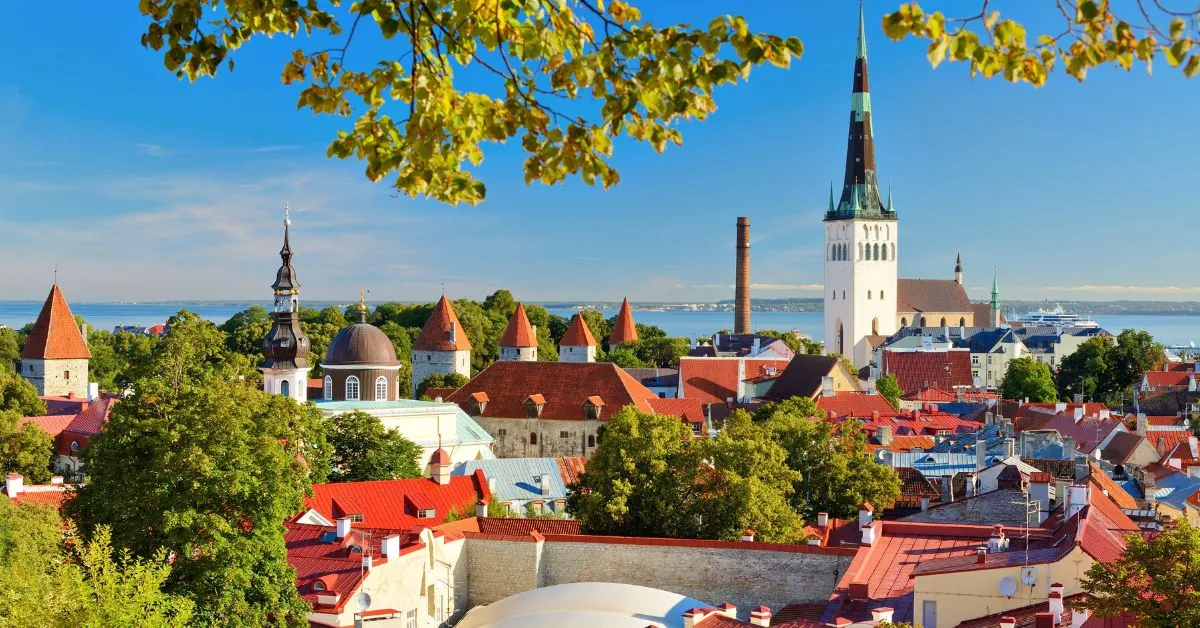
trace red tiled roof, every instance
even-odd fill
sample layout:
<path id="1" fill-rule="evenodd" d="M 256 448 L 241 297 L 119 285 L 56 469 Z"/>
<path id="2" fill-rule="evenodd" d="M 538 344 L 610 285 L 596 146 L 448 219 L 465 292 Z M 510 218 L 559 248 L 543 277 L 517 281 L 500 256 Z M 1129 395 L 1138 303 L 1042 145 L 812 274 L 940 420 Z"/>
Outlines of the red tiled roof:
<path id="1" fill-rule="evenodd" d="M 1193 374 L 1188 372 L 1170 371 L 1146 371 L 1145 378 L 1147 384 L 1154 388 L 1186 387 L 1189 383 L 1189 379 Z"/>
<path id="2" fill-rule="evenodd" d="M 1048 611 L 1049 605 L 1047 601 L 1031 605 L 1013 609 L 958 623 L 957 628 L 997 628 L 1001 619 L 1005 617 L 1009 617 L 1015 620 L 1015 628 L 1036 628 L 1036 614 Z M 1133 617 L 1104 617 L 1092 616 L 1082 623 L 1081 628 L 1124 628 L 1137 625 Z M 1074 620 L 1072 606 L 1086 598 L 1084 594 L 1063 597 L 1064 607 L 1059 626 L 1074 626 Z"/>
<path id="3" fill-rule="evenodd" d="M 790 360 L 782 359 L 727 357 L 684 357 L 679 360 L 679 385 L 682 392 L 682 398 L 698 400 L 704 403 L 726 403 L 729 397 L 739 401 L 737 393 L 741 381 L 747 378 L 759 375 L 766 369 L 775 368 L 777 373 L 782 373 L 788 366 Z M 744 364 L 744 368 L 739 368 L 739 364 Z"/>
<path id="4" fill-rule="evenodd" d="M 556 458 L 556 464 L 564 484 L 568 486 L 573 483 L 577 482 L 580 476 L 584 472 L 586 465 L 586 458 L 582 456 L 560 456 Z"/>
<path id="5" fill-rule="evenodd" d="M 1022 421 L 1030 418 L 1047 417 L 1061 411 L 1070 414 L 1077 408 L 1082 408 L 1085 416 L 1096 417 L 1107 407 L 1101 402 L 1070 403 L 1040 402 L 1018 403 L 1017 411 L 1010 413 L 1013 415 L 1014 425 L 1018 430 L 1023 429 Z M 1057 409 L 1061 404 L 1062 410 Z"/>
<path id="6" fill-rule="evenodd" d="M 1116 432 L 1105 447 L 1101 450 L 1101 457 L 1105 460 L 1114 464 L 1125 464 L 1142 443 L 1146 441 L 1146 438 L 1137 434 L 1128 432 Z"/>
<path id="7" fill-rule="evenodd" d="M 660 398 L 656 397 L 649 399 L 650 405 L 656 414 L 681 417 L 687 423 L 705 423 L 705 405 L 701 400 L 689 398 Z"/>
<path id="8" fill-rule="evenodd" d="M 933 436 L 927 435 L 902 435 L 898 436 L 893 436 L 889 445 L 885 446 L 872 442 L 866 443 L 866 451 L 873 453 L 878 450 L 883 449 L 894 452 L 908 452 L 915 448 L 919 448 L 925 450 L 931 449 L 935 444 L 935 440 Z"/>
<path id="9" fill-rule="evenodd" d="M 58 436 L 76 417 L 72 415 L 50 415 L 48 416 L 41 416 L 25 417 L 19 420 L 19 425 L 23 426 L 27 423 L 33 423 L 44 432 L 53 438 Z"/>
<path id="10" fill-rule="evenodd" d="M 837 391 L 831 396 L 818 395 L 815 399 L 818 408 L 827 412 L 836 412 L 838 416 L 871 416 L 872 411 L 884 414 L 896 413 L 896 409 L 882 395 L 851 391 Z"/>
<path id="11" fill-rule="evenodd" d="M 441 523 L 452 509 L 464 514 L 473 513 L 477 502 L 482 498 L 491 498 L 482 469 L 470 475 L 451 477 L 449 484 L 441 485 L 428 478 L 404 479 L 322 484 L 313 485 L 314 495 L 305 499 L 304 512 L 313 509 L 328 521 L 334 521 L 344 515 L 363 514 L 362 526 L 367 528 L 402 531 Z M 429 518 L 417 518 L 417 508 L 433 508 L 436 516 Z"/>
<path id="12" fill-rule="evenodd" d="M 605 421 L 627 405 L 633 405 L 642 412 L 653 412 L 650 399 L 658 399 L 656 395 L 620 368 L 610 363 L 585 363 L 498 361 L 493 363 L 445 400 L 458 404 L 469 414 L 474 415 L 477 409 L 471 399 L 475 393 L 486 393 L 488 401 L 482 416 L 504 418 L 526 418 L 524 402 L 530 395 L 539 394 L 546 400 L 540 416 L 544 419 L 583 420 L 587 418 L 584 402 L 591 396 L 600 396 L 604 403 L 599 418 Z"/>
<path id="13" fill-rule="evenodd" d="M 882 375 L 894 374 L 903 391 L 918 390 L 931 386 L 946 389 L 951 389 L 958 386 L 969 386 L 973 384 L 970 361 L 970 352 L 966 350 L 928 351 L 908 351 L 904 352 L 884 350 Z"/>
<path id="14" fill-rule="evenodd" d="M 1078 515 L 1081 519 L 1075 541 L 1083 551 L 1099 562 L 1113 562 L 1119 559 L 1127 546 L 1126 535 L 1140 532 L 1140 527 L 1127 516 L 1116 503 L 1096 490 L 1091 490 L 1089 494 L 1089 504 Z"/>
<path id="15" fill-rule="evenodd" d="M 1099 490 L 1121 508 L 1133 510 L 1138 508 L 1138 504 L 1132 496 L 1113 480 L 1101 469 L 1093 462 L 1089 462 L 1090 472 L 1090 479 L 1095 485 L 1095 490 Z"/>
<path id="16" fill-rule="evenodd" d="M 1181 443 L 1188 443 L 1193 433 L 1187 430 L 1161 430 L 1148 433 L 1148 439 L 1161 456 L 1165 457 L 1175 449 Z"/>
<path id="17" fill-rule="evenodd" d="M 629 303 L 627 298 L 625 298 L 616 316 L 610 336 L 609 343 L 610 348 L 622 344 L 638 341 L 638 335 Z"/>
<path id="18" fill-rule="evenodd" d="M 467 351 L 473 349 L 470 341 L 455 312 L 451 303 L 446 296 L 442 295 L 424 326 L 421 332 L 412 345 L 412 350 L 427 351 Z M 522 315 L 525 310 L 521 309 Z"/>
<path id="19" fill-rule="evenodd" d="M 731 618 L 723 614 L 718 609 L 702 609 L 710 613 L 710 614 L 694 624 L 695 628 L 741 628 L 750 626 L 752 625 L 736 618 Z"/>
<path id="20" fill-rule="evenodd" d="M 7 497 L 13 502 L 19 504 L 30 504 L 60 507 L 68 495 L 65 485 L 25 485 L 22 491 L 13 498 L 7 496 L 7 489 L 5 485 L 0 485 L 0 495 Z"/>
<path id="21" fill-rule="evenodd" d="M 560 342 L 560 346 L 579 347 L 593 347 L 598 345 L 598 344 L 581 313 L 576 313 L 572 319 L 568 328 Z"/>
<path id="22" fill-rule="evenodd" d="M 508 324 L 499 342 L 500 347 L 538 347 L 535 332 L 529 320 L 524 307 L 522 303 L 518 303 L 515 311 Z"/>
<path id="23" fill-rule="evenodd" d="M 865 432 L 872 437 L 876 436 L 877 430 L 880 426 L 890 426 L 894 436 L 935 435 L 939 432 L 948 431 L 952 434 L 977 430 L 981 427 L 980 423 L 964 419 L 952 414 L 931 410 L 916 409 L 905 412 L 897 412 L 859 417 L 854 418 L 861 421 Z M 846 420 L 843 416 L 836 420 Z"/>
<path id="24" fill-rule="evenodd" d="M 953 402 L 958 400 L 955 394 L 933 386 L 922 388 L 915 392 L 904 395 L 904 400 L 917 401 L 940 402 Z"/>
<path id="25" fill-rule="evenodd" d="M 523 518 L 504 518 L 485 517 L 477 518 L 478 532 L 485 534 L 512 535 L 527 535 L 534 531 L 543 534 L 566 534 L 575 535 L 582 534 L 581 529 L 582 524 L 579 520 L 569 519 Z"/>
<path id="26" fill-rule="evenodd" d="M 20 357 L 30 359 L 90 359 L 90 353 L 59 286 L 54 284 L 35 323 L 26 340 Z"/>
<path id="27" fill-rule="evenodd" d="M 65 430 L 77 434 L 92 436 L 99 434 L 107 420 L 117 399 L 113 397 L 101 396 L 90 402 L 86 408 L 74 417 L 71 422 Z"/>
<path id="28" fill-rule="evenodd" d="M 89 403 L 86 398 L 78 397 L 53 397 L 47 396 L 41 398 L 47 404 L 47 411 L 49 415 L 75 415 L 82 411 L 87 407 Z"/>
<path id="29" fill-rule="evenodd" d="M 973 313 L 973 309 L 962 285 L 952 279 L 947 280 L 925 279 L 897 279 L 897 313 L 943 313 L 952 314 Z M 940 325 L 940 320 L 927 320 L 925 325 L 934 326 Z M 948 321 L 947 325 L 958 326 L 958 320 Z M 917 321 L 913 321 L 912 325 L 918 325 Z"/>
<path id="30" fill-rule="evenodd" d="M 287 523 L 285 541 L 288 562 L 296 572 L 296 585 L 301 598 L 320 611 L 339 612 L 363 583 L 362 556 L 369 553 L 377 565 L 387 562 L 388 558 L 382 557 L 381 541 L 396 532 L 384 529 L 354 529 L 343 539 L 337 539 L 334 535 L 336 528 L 303 524 Z M 401 555 L 425 547 L 414 535 L 400 534 Z M 337 593 L 339 600 L 334 605 L 320 605 L 318 597 Z M 318 581 L 326 588 L 318 592 L 313 586 Z M 360 547 L 362 552 L 351 551 L 351 547 Z"/>
<path id="31" fill-rule="evenodd" d="M 925 476 L 918 470 L 911 467 L 898 467 L 894 469 L 901 481 L 901 499 L 907 503 L 919 503 L 920 497 L 929 497 L 934 504 L 938 503 L 941 494 L 938 488 Z"/>

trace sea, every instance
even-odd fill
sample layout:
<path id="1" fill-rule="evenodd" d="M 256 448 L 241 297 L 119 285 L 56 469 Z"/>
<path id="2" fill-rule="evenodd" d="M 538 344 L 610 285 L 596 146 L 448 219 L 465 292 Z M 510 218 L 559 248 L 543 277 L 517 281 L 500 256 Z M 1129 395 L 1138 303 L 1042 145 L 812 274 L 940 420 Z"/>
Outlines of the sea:
<path id="1" fill-rule="evenodd" d="M 162 322 L 181 309 L 185 308 L 217 323 L 223 322 L 234 314 L 249 307 L 251 303 L 80 303 L 71 303 L 72 312 L 85 318 L 92 328 L 109 330 L 122 325 L 149 326 Z M 1200 315 L 1192 314 L 1168 315 L 1158 314 L 1136 315 L 1097 315 L 1097 321 L 1106 329 L 1115 334 L 1127 328 L 1149 331 L 1157 341 L 1170 346 L 1182 346 L 1200 342 Z M 721 311 L 635 310 L 636 322 L 660 327 L 672 336 L 693 338 L 710 335 L 722 329 L 732 329 L 734 313 Z M 757 311 L 752 313 L 753 329 L 795 330 L 819 341 L 823 334 L 823 312 L 799 312 Z M 19 328 L 36 319 L 42 302 L 0 301 L 0 325 Z M 576 310 L 554 308 L 549 312 L 566 317 L 572 316 Z M 607 310 L 604 315 L 612 316 L 616 311 Z"/>

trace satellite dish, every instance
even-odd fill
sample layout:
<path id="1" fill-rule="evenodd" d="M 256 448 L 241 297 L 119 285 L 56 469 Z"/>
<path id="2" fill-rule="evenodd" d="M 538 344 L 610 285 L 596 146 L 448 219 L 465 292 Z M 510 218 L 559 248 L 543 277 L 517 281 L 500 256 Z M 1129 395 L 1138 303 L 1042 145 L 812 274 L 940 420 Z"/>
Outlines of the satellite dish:
<path id="1" fill-rule="evenodd" d="M 1004 576 L 999 582 L 999 590 L 1000 594 L 1006 597 L 1011 597 L 1015 594 L 1017 587 L 1017 582 L 1012 576 Z"/>
<path id="2" fill-rule="evenodd" d="M 372 602 L 372 599 L 369 593 L 364 591 L 357 594 L 354 599 L 355 606 L 359 612 L 364 612 L 369 608 Z"/>
<path id="3" fill-rule="evenodd" d="M 1021 572 L 1021 579 L 1024 584 L 1032 586 L 1037 582 L 1037 570 L 1033 567 L 1024 567 Z"/>

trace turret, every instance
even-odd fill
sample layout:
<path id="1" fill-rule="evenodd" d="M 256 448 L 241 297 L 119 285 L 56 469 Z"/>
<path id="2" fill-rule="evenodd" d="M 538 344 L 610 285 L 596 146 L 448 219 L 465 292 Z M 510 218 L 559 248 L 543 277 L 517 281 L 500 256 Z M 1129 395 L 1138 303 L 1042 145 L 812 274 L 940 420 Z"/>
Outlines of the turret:
<path id="1" fill-rule="evenodd" d="M 961 261 L 961 253 L 959 253 L 956 258 L 956 265 L 954 271 L 954 276 L 955 280 L 959 285 L 963 285 L 963 271 Z"/>
<path id="2" fill-rule="evenodd" d="M 262 350 L 266 359 L 260 367 L 264 377 L 264 391 L 290 397 L 301 403 L 307 402 L 307 375 L 310 369 L 308 358 L 311 349 L 309 339 L 302 331 L 298 315 L 298 298 L 300 285 L 291 261 L 293 254 L 290 244 L 290 212 L 285 204 L 284 241 L 280 252 L 281 264 L 272 287 L 274 298 L 274 310 L 272 314 L 272 327 L 262 344 Z"/>
<path id="3" fill-rule="evenodd" d="M 993 327 L 998 327 L 1001 323 L 1001 316 L 999 296 L 998 285 L 998 279 L 996 271 L 994 270 L 993 284 L 991 294 L 991 298 L 989 306 L 990 316 L 991 320 L 989 324 Z"/>
<path id="4" fill-rule="evenodd" d="M 412 393 L 415 397 L 417 387 L 431 375 L 457 373 L 469 378 L 472 345 L 455 312 L 451 303 L 446 296 L 442 295 L 417 339 L 413 342 L 412 359 Z"/>
<path id="5" fill-rule="evenodd" d="M 27 338 L 21 353 L 21 375 L 33 384 L 39 396 L 73 396 L 85 399 L 88 394 L 89 361 L 90 355 L 81 329 L 77 324 L 59 285 L 55 282 Z"/>
<path id="6" fill-rule="evenodd" d="M 631 307 L 627 298 L 625 298 L 614 321 L 613 328 L 609 340 L 609 351 L 613 350 L 623 344 L 633 343 L 638 341 L 638 335 L 632 313 Z"/>
<path id="7" fill-rule="evenodd" d="M 538 347 L 535 328 L 531 324 L 522 303 L 518 303 L 515 311 L 499 343 L 500 351 L 499 359 L 507 361 L 538 361 L 537 351 Z"/>
<path id="8" fill-rule="evenodd" d="M 567 362 L 595 362 L 597 342 L 581 313 L 577 313 L 573 318 L 559 345 L 559 351 L 560 361 Z"/>

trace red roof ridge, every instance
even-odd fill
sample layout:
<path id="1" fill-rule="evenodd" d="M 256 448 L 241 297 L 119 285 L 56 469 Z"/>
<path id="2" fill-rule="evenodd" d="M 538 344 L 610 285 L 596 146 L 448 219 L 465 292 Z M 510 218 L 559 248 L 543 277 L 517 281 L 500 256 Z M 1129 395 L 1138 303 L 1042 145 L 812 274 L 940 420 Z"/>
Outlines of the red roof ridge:
<path id="1" fill-rule="evenodd" d="M 626 297 L 622 303 L 614 322 L 612 331 L 610 335 L 609 346 L 614 347 L 621 344 L 630 343 L 638 341 L 638 335 L 629 303 Z"/>
<path id="2" fill-rule="evenodd" d="M 581 313 L 576 313 L 572 319 L 568 328 L 560 342 L 560 346 L 577 347 L 593 347 L 598 345 L 596 340 Z"/>
<path id="3" fill-rule="evenodd" d="M 538 347 L 535 332 L 529 320 L 524 307 L 522 303 L 517 303 L 516 309 L 505 330 L 499 343 L 500 347 Z"/>
<path id="4" fill-rule="evenodd" d="M 443 294 L 435 306 L 434 309 L 412 347 L 414 350 L 431 351 L 467 351 L 472 349 L 472 345 L 451 304 L 447 297 Z"/>
<path id="5" fill-rule="evenodd" d="M 67 302 L 56 282 L 52 288 L 27 339 L 21 354 L 22 359 L 90 359 L 90 353 L 80 330 L 76 324 Z"/>

